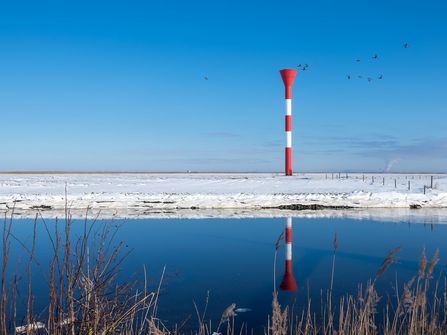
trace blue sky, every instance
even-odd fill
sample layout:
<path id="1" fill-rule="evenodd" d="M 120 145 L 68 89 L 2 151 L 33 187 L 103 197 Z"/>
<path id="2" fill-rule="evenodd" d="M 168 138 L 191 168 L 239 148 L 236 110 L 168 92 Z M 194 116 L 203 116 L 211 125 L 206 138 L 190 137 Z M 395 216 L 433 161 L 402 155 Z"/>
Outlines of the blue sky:
<path id="1" fill-rule="evenodd" d="M 284 171 L 284 94 L 278 69 L 308 62 L 309 70 L 298 73 L 294 86 L 293 127 L 294 171 L 381 171 L 388 168 L 392 171 L 447 171 L 447 64 L 447 3 L 442 1 L 225 1 L 108 1 L 0 2 L 0 140 L 3 145 L 0 157 L 0 170 L 28 170 L 233 171 Z M 405 41 L 409 43 L 408 50 L 401 47 Z M 356 78 L 347 81 L 348 73 Z M 371 59 L 377 52 L 379 60 Z"/>

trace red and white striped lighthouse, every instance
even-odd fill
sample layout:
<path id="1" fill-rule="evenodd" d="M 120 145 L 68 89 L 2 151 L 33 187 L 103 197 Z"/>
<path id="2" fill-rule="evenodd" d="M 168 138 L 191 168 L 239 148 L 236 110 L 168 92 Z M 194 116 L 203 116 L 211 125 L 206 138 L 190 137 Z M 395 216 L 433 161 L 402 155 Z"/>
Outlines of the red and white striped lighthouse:
<path id="1" fill-rule="evenodd" d="M 288 217 L 287 219 L 285 235 L 286 256 L 285 261 L 285 270 L 283 278 L 281 283 L 280 288 L 285 291 L 296 291 L 298 290 L 295 278 L 294 278 L 292 266 L 292 218 Z"/>
<path id="2" fill-rule="evenodd" d="M 295 69 L 281 69 L 280 72 L 285 88 L 285 97 L 286 107 L 285 124 L 286 140 L 285 155 L 285 172 L 286 176 L 292 176 L 292 85 L 297 72 Z"/>

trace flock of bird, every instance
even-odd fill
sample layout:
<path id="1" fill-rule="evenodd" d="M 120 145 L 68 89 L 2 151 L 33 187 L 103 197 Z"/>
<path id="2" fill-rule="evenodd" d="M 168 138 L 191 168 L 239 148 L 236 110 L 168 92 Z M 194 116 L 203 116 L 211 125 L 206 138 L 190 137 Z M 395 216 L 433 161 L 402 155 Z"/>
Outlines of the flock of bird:
<path id="1" fill-rule="evenodd" d="M 303 71 L 307 70 L 309 66 L 308 64 L 303 64 L 305 65 L 299 64 L 298 63 L 297 68 L 302 70 Z M 378 54 L 374 54 L 371 58 L 375 61 L 379 60 L 379 56 Z M 353 79 L 354 77 L 353 75 L 349 74 L 345 77 L 349 80 Z M 383 74 L 379 74 L 376 79 L 381 80 L 384 78 Z M 409 45 L 406 41 L 403 45 L 403 48 L 406 49 L 410 46 Z M 369 81 L 367 82 L 372 82 L 374 78 L 369 76 L 365 78 Z M 363 79 L 363 75 L 357 75 L 356 78 L 361 79 Z M 361 59 L 356 59 L 355 61 L 358 63 L 362 62 L 361 61 Z"/>
<path id="2" fill-rule="evenodd" d="M 374 54 L 372 57 L 372 58 L 374 61 L 379 60 L 379 56 L 378 54 Z M 403 48 L 406 49 L 410 46 L 409 45 L 406 41 L 403 45 Z M 345 77 L 349 80 L 353 79 L 354 77 L 350 74 L 349 74 Z M 378 81 L 379 80 L 381 80 L 384 78 L 383 74 L 381 74 L 377 76 Z M 368 82 L 372 82 L 373 80 L 373 78 L 371 77 L 367 77 Z M 359 79 L 363 79 L 363 76 L 361 75 L 357 75 L 358 80 Z M 361 59 L 356 59 L 357 64 L 358 63 L 361 62 Z"/>
<path id="3" fill-rule="evenodd" d="M 307 64 L 301 65 L 303 64 L 299 64 L 297 67 L 303 71 L 306 71 L 308 69 L 309 65 Z"/>
<path id="4" fill-rule="evenodd" d="M 297 67 L 299 69 L 302 71 L 306 71 L 309 67 L 309 65 L 307 64 L 298 64 Z M 379 56 L 378 54 L 374 54 L 372 57 L 373 60 L 379 60 Z M 349 80 L 353 79 L 355 77 L 350 74 L 349 74 L 345 77 Z M 403 45 L 403 48 L 406 49 L 410 46 L 409 45 L 406 41 Z M 385 77 L 381 74 L 377 76 L 378 81 L 379 80 L 381 80 Z M 373 80 L 373 78 L 371 77 L 367 77 L 368 82 L 372 82 Z M 357 75 L 358 80 L 359 79 L 363 79 L 363 75 Z M 361 59 L 356 59 L 355 61 L 358 63 L 362 62 L 361 61 Z M 208 76 L 204 76 L 203 78 L 204 80 L 208 80 Z"/>

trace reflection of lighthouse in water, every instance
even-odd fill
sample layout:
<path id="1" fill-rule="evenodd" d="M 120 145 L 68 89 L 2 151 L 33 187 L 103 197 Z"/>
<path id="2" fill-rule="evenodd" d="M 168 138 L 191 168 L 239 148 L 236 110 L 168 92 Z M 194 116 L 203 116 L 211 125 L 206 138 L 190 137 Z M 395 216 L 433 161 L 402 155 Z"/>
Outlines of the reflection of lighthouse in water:
<path id="1" fill-rule="evenodd" d="M 282 281 L 280 285 L 281 290 L 288 291 L 297 291 L 297 285 L 295 279 L 293 275 L 292 264 L 292 218 L 288 216 L 287 221 L 285 235 L 285 245 L 286 249 L 285 266 L 285 270 L 284 275 Z"/>

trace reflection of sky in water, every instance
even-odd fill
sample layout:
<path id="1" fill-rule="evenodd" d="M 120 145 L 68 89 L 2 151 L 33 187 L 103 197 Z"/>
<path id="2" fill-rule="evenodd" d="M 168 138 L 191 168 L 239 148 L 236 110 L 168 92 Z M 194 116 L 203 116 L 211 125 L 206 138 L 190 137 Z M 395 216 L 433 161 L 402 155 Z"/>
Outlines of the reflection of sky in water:
<path id="1" fill-rule="evenodd" d="M 166 276 L 162 291 L 159 314 L 162 319 L 178 322 L 190 315 L 195 318 L 193 299 L 198 305 L 199 309 L 203 308 L 208 290 L 210 295 L 208 314 L 217 323 L 223 310 L 234 301 L 238 307 L 251 308 L 251 312 L 243 313 L 238 316 L 239 321 L 248 321 L 253 328 L 266 323 L 266 317 L 269 313 L 273 286 L 273 274 L 274 242 L 285 227 L 286 218 L 276 219 L 222 219 L 178 220 L 174 219 L 154 220 L 116 220 L 112 223 L 121 225 L 116 238 L 125 242 L 133 251 L 123 266 L 122 279 L 130 277 L 143 279 L 143 265 L 146 265 L 151 285 L 157 285 L 164 266 L 166 266 Z M 309 294 L 316 305 L 320 300 L 320 289 L 328 288 L 332 262 L 334 233 L 337 232 L 338 244 L 334 288 L 334 295 L 355 291 L 358 283 L 364 282 L 375 274 L 388 250 L 397 246 L 402 246 L 399 263 L 394 265 L 378 283 L 379 292 L 385 285 L 389 290 L 395 281 L 397 272 L 399 280 L 409 279 L 417 270 L 417 264 L 421 249 L 425 245 L 429 258 L 436 248 L 440 248 L 440 268 L 445 268 L 447 261 L 447 251 L 445 241 L 447 234 L 447 225 L 409 225 L 405 223 L 392 223 L 343 219 L 312 219 L 294 218 L 293 223 L 293 271 L 299 289 L 297 293 L 280 292 L 280 303 L 296 303 L 295 310 L 305 303 Z M 37 259 L 42 269 L 48 266 L 48 258 L 51 252 L 43 225 L 39 223 L 37 241 Z M 13 229 L 13 234 L 26 243 L 31 243 L 32 220 L 16 220 Z M 46 282 L 39 277 L 43 271 L 36 269 L 34 282 L 37 312 L 44 308 Z M 22 266 L 26 263 L 26 254 L 18 250 L 17 242 L 12 241 L 9 270 L 16 270 L 19 259 Z M 284 240 L 278 255 L 277 284 L 281 282 L 284 269 Z M 73 234 L 78 236 L 82 230 L 82 221 L 74 221 Z M 111 221 L 98 221 L 98 226 Z M 51 226 L 55 221 L 47 221 Z M 23 291 L 23 300 L 27 294 Z"/>

